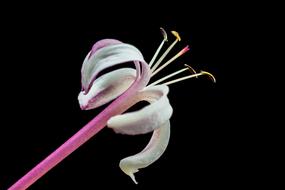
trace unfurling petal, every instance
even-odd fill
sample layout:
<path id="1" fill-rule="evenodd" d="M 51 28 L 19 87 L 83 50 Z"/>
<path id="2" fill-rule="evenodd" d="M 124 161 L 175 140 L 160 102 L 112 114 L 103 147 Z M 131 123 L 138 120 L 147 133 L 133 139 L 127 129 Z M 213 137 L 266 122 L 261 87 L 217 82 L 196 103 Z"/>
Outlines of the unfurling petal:
<path id="1" fill-rule="evenodd" d="M 90 52 L 90 56 L 89 58 L 98 50 L 104 47 L 111 45 L 119 44 L 123 42 L 120 41 L 115 39 L 104 39 L 102 40 L 101 40 L 94 44 Z"/>
<path id="2" fill-rule="evenodd" d="M 172 108 L 168 100 L 167 95 L 169 90 L 166 85 L 157 85 L 159 86 L 148 87 L 134 95 L 135 99 L 133 103 L 143 100 L 150 102 L 150 105 L 147 106 L 138 111 L 127 113 L 120 115 L 113 116 L 108 122 L 108 127 L 112 128 L 119 133 L 136 135 L 134 134 L 141 134 L 149 132 L 154 131 L 151 140 L 143 151 L 135 155 L 126 158 L 120 161 L 120 165 L 119 165 L 123 172 L 130 176 L 135 183 L 137 183 L 133 174 L 138 171 L 138 169 L 146 167 L 158 159 L 162 154 L 165 150 L 168 144 L 170 133 L 170 124 L 169 120 L 172 114 Z"/>
<path id="3" fill-rule="evenodd" d="M 87 69 L 87 67 L 88 67 L 90 63 L 89 62 L 90 57 L 98 50 L 104 47 L 111 45 L 123 43 L 118 40 L 114 39 L 104 39 L 102 40 L 101 40 L 95 43 L 92 48 L 90 52 L 88 53 L 83 62 L 81 70 L 81 78 L 82 76 L 81 82 L 86 79 L 83 79 L 83 76 L 85 76 L 84 72 L 85 73 Z M 84 90 L 84 86 L 82 84 L 82 86 Z"/>
<path id="4" fill-rule="evenodd" d="M 88 93 L 94 81 L 99 73 L 105 69 L 116 65 L 119 64 L 132 61 L 137 61 L 141 63 L 145 63 L 146 64 L 140 51 L 135 47 L 131 45 L 123 43 L 119 43 L 121 44 L 115 44 L 106 46 L 96 50 L 90 57 L 91 51 L 86 57 L 82 67 L 82 89 L 84 93 Z"/>
<path id="5" fill-rule="evenodd" d="M 136 102 L 140 101 L 145 100 L 151 103 L 151 104 L 145 107 L 140 110 L 111 117 L 107 124 L 111 128 L 115 130 L 115 132 L 125 134 L 134 135 L 147 133 L 152 131 L 158 128 L 170 119 L 173 111 L 168 99 L 167 96 L 169 90 L 166 85 L 157 85 L 159 86 L 148 87 L 141 91 L 136 94 L 134 98 L 136 98 Z"/>
<path id="6" fill-rule="evenodd" d="M 136 70 L 129 68 L 122 68 L 124 69 L 119 69 L 108 73 L 101 76 L 94 81 L 90 89 L 86 95 L 83 91 L 79 94 L 78 98 L 81 109 L 87 110 L 88 109 L 93 109 L 105 104 L 111 101 L 116 98 L 128 89 L 134 81 L 136 77 Z"/>
<path id="7" fill-rule="evenodd" d="M 135 155 L 125 158 L 121 160 L 119 165 L 123 172 L 131 177 L 131 178 L 137 185 L 137 181 L 135 179 L 134 173 L 138 172 L 139 168 L 144 168 L 148 166 L 154 162 L 162 155 L 166 148 L 168 144 L 170 136 L 170 123 L 171 122 L 167 121 L 159 128 L 154 131 L 150 141 L 143 151 Z"/>

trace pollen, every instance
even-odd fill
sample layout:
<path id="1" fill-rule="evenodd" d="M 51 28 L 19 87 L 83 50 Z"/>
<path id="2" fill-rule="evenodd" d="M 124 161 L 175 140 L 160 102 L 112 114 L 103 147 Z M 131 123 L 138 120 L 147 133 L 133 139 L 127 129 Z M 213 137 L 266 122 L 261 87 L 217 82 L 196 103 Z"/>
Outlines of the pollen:
<path id="1" fill-rule="evenodd" d="M 181 41 L 181 39 L 178 32 L 174 31 L 171 31 L 172 34 L 176 37 L 178 41 Z"/>

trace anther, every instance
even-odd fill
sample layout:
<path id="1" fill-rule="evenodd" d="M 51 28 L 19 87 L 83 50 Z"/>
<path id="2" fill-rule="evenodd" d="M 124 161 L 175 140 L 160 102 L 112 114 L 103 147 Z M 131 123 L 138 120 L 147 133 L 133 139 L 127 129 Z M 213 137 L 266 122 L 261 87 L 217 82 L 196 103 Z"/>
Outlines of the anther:
<path id="1" fill-rule="evenodd" d="M 178 33 L 174 31 L 172 31 L 172 33 L 176 38 L 176 39 L 168 48 L 159 59 L 155 64 L 153 67 L 152 69 L 151 67 L 151 72 L 155 72 L 154 71 L 159 65 L 167 55 L 170 51 L 175 45 L 177 42 L 181 40 L 181 39 Z"/>

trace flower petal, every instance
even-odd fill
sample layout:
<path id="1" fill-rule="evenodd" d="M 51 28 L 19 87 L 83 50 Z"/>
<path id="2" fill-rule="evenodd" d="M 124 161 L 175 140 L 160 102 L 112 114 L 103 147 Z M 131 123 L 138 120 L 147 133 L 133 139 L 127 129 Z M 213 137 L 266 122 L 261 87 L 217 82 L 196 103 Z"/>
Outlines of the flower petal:
<path id="1" fill-rule="evenodd" d="M 107 103 L 116 98 L 128 89 L 135 80 L 136 76 L 136 70 L 131 68 L 123 68 L 105 74 L 96 79 L 87 94 L 85 94 L 81 91 L 78 97 L 79 102 L 81 109 L 85 110 L 92 109 L 96 108 Z"/>
<path id="2" fill-rule="evenodd" d="M 122 42 L 119 41 L 114 39 L 102 39 L 104 40 L 100 40 L 94 44 L 91 50 L 86 56 L 83 62 L 81 70 L 81 84 L 84 79 L 82 78 L 84 75 L 84 73 L 88 64 L 88 61 L 93 54 L 98 50 L 106 46 L 109 46 L 110 45 L 122 43 Z M 83 86 L 82 84 L 82 88 L 84 88 Z"/>
<path id="3" fill-rule="evenodd" d="M 90 56 L 89 58 L 98 50 L 104 47 L 111 45 L 123 43 L 121 41 L 114 39 L 104 39 L 102 40 L 101 40 L 95 43 L 92 48 L 90 52 Z"/>
<path id="4" fill-rule="evenodd" d="M 157 160 L 163 153 L 165 151 L 169 141 L 170 135 L 170 123 L 168 120 L 167 122 L 163 124 L 160 128 L 154 131 L 150 141 L 146 147 L 145 146 L 144 150 L 137 154 L 132 156 L 130 156 L 121 160 L 119 165 L 122 171 L 126 174 L 130 176 L 133 181 L 137 184 L 136 180 L 135 179 L 134 173 L 138 172 L 138 169 L 147 167 L 148 166 Z"/>
<path id="5" fill-rule="evenodd" d="M 94 46 L 94 51 L 89 60 L 90 51 L 85 60 L 82 69 L 82 81 L 81 79 L 82 87 L 82 94 L 86 95 L 94 84 L 93 82 L 95 81 L 98 74 L 103 70 L 109 67 L 126 62 L 133 61 L 135 66 L 136 72 L 136 78 L 130 87 L 125 91 L 117 98 L 104 110 L 104 114 L 108 114 L 110 117 L 116 115 L 123 113 L 126 110 L 132 105 L 132 98 L 137 92 L 145 87 L 149 81 L 151 75 L 149 66 L 144 60 L 142 55 L 138 49 L 133 46 L 128 44 L 120 43 L 116 40 L 112 42 L 107 41 L 104 47 L 101 47 L 101 45 L 98 45 L 97 50 Z M 94 90 L 91 94 L 97 94 Z M 107 99 L 108 101 L 108 97 L 105 93 Z M 117 42 L 119 44 L 113 44 Z M 89 109 L 83 107 L 83 109 Z M 102 102 L 98 104 L 99 106 Z"/>
<path id="6" fill-rule="evenodd" d="M 150 132 L 158 128 L 168 120 L 169 120 L 172 114 L 172 108 L 167 97 L 169 89 L 166 85 L 157 85 L 159 86 L 147 87 L 142 91 L 138 92 L 135 96 L 135 103 L 142 100 L 145 100 L 151 103 L 151 104 L 141 109 L 141 110 L 114 116 L 109 119 L 107 123 L 108 127 L 112 128 L 118 133 L 134 135 L 138 134 L 142 134 Z"/>
<path id="7" fill-rule="evenodd" d="M 89 53 L 85 59 L 82 69 L 82 88 L 84 92 L 84 93 L 88 93 L 94 80 L 95 80 L 97 75 L 103 70 L 112 66 L 126 62 L 134 61 L 138 61 L 144 63 L 145 63 L 144 59 L 140 51 L 135 47 L 131 45 L 123 43 L 119 43 L 121 44 L 114 44 L 106 46 L 96 50 L 92 55 L 91 54 L 92 52 Z M 89 58 L 90 55 L 92 56 Z"/>

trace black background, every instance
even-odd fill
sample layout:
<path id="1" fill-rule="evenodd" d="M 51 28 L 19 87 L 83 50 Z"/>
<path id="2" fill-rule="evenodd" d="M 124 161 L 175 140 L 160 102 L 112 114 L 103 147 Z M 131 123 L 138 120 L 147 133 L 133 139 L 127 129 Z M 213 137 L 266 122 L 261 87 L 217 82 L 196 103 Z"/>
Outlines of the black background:
<path id="1" fill-rule="evenodd" d="M 13 10 L 6 15 L 3 39 L 4 52 L 2 52 L 5 61 L 1 70 L 2 102 L 1 111 L 2 115 L 1 136 L 1 157 L 5 160 L 0 162 L 0 189 L 6 189 L 54 150 L 100 112 L 103 108 L 87 111 L 81 111 L 78 104 L 77 97 L 80 90 L 80 70 L 83 59 L 95 42 L 104 38 L 114 38 L 134 45 L 140 49 L 148 62 L 162 39 L 158 27 L 164 27 L 167 31 L 174 30 L 179 32 L 182 40 L 175 48 L 172 54 L 189 44 L 192 50 L 180 58 L 160 75 L 172 72 L 181 68 L 186 63 L 198 70 L 205 70 L 214 74 L 217 80 L 215 85 L 206 77 L 186 81 L 170 86 L 169 98 L 174 111 L 171 121 L 171 138 L 168 149 L 159 160 L 147 168 L 141 170 L 135 175 L 140 184 L 136 185 L 117 167 L 120 159 L 140 151 L 148 142 L 150 134 L 139 136 L 127 136 L 115 134 L 112 130 L 106 128 L 73 153 L 34 184 L 30 189 L 98 189 L 107 188 L 141 189 L 158 188 L 165 186 L 181 189 L 183 187 L 198 189 L 211 188 L 229 188 L 242 186 L 253 179 L 253 169 L 251 157 L 254 145 L 250 144 L 249 135 L 252 131 L 242 124 L 250 108 L 242 110 L 244 92 L 239 91 L 246 74 L 240 72 L 245 64 L 240 56 L 243 48 L 245 28 L 241 25 L 243 13 L 237 10 L 236 5 L 203 5 L 176 3 L 165 3 L 157 7 L 139 2 L 120 6 L 86 4 L 83 6 L 33 5 L 28 9 Z M 174 39 L 168 31 L 170 40 Z"/>

